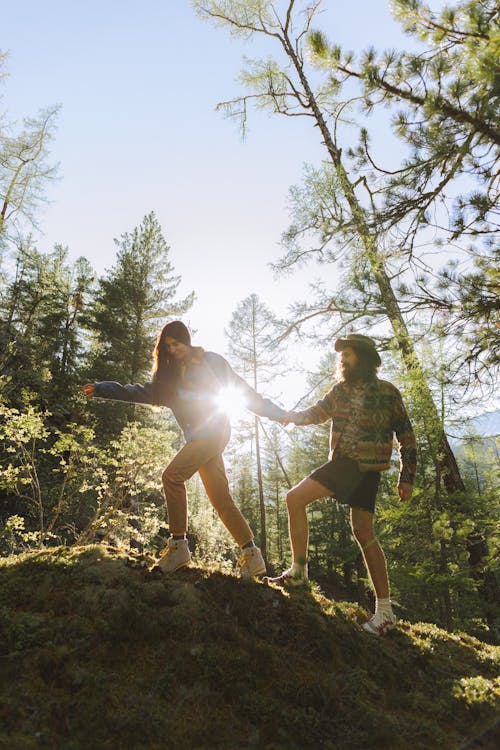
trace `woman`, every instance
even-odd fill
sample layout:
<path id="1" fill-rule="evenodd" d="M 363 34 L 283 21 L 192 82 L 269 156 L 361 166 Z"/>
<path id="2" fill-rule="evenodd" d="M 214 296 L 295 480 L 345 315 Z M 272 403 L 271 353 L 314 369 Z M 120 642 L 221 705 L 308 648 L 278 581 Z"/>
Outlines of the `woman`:
<path id="1" fill-rule="evenodd" d="M 217 405 L 217 395 L 227 387 L 237 387 L 243 394 L 247 407 L 256 414 L 278 421 L 285 417 L 286 412 L 248 386 L 231 368 L 227 361 L 220 355 L 192 346 L 189 330 L 181 321 L 173 321 L 164 326 L 156 341 L 152 381 L 143 385 L 121 385 L 115 382 L 100 382 L 83 386 L 83 393 L 88 398 L 94 397 L 167 406 L 171 409 L 187 441 L 165 470 L 162 477 L 171 535 L 159 561 L 159 567 L 165 573 L 170 573 L 189 563 L 191 556 L 186 536 L 187 528 L 187 497 L 185 482 L 198 471 L 210 501 L 224 524 L 242 550 L 240 561 L 240 576 L 248 578 L 266 573 L 265 564 L 259 548 L 255 546 L 251 529 L 231 496 L 222 456 L 230 437 L 230 423 L 228 415 Z"/>

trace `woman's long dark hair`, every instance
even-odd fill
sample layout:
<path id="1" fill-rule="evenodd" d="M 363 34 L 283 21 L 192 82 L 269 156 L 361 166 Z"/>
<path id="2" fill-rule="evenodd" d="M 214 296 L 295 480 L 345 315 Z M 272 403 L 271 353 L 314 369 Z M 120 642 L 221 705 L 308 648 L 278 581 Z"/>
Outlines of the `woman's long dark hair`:
<path id="1" fill-rule="evenodd" d="M 160 393 L 169 394 L 174 391 L 179 376 L 180 370 L 178 362 L 172 357 L 165 342 L 165 338 L 170 335 L 167 324 L 163 328 L 157 337 L 153 353 L 152 381 L 158 399 Z"/>

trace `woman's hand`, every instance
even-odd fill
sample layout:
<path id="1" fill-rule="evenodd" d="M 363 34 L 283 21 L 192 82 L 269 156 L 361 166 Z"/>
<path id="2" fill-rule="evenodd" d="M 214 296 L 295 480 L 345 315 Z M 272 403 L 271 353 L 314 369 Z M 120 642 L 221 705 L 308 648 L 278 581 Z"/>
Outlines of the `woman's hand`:
<path id="1" fill-rule="evenodd" d="M 291 423 L 296 424 L 294 425 L 300 424 L 300 418 L 296 412 L 290 411 L 291 412 L 287 412 L 285 416 L 280 420 L 280 423 L 284 426 L 286 426 Z"/>
<path id="2" fill-rule="evenodd" d="M 90 384 L 85 384 L 82 388 L 83 393 L 85 397 L 85 398 L 89 399 L 94 397 L 95 393 L 95 386 L 96 385 L 88 383 Z"/>

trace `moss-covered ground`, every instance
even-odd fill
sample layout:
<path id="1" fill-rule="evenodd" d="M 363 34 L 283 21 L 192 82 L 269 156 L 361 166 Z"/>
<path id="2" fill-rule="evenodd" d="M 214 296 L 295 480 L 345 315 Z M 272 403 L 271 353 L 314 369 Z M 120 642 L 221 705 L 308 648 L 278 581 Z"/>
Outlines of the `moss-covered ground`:
<path id="1" fill-rule="evenodd" d="M 354 604 L 334 602 L 311 590 L 288 593 L 263 583 L 241 581 L 232 576 L 192 567 L 168 577 L 131 564 L 125 553 L 103 547 L 60 548 L 1 561 L 0 566 L 0 749 L 57 748 L 68 750 L 215 749 L 427 750 L 495 747 L 495 724 L 500 712 L 499 648 L 422 623 L 402 623 L 383 640 L 365 633 L 359 625 L 366 613 Z"/>

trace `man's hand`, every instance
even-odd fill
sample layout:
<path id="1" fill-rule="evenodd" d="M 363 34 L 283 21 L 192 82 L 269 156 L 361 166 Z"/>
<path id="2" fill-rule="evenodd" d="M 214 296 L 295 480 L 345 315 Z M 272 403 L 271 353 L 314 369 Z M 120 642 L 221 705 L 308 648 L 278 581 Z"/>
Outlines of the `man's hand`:
<path id="1" fill-rule="evenodd" d="M 410 499 L 412 495 L 413 489 L 413 485 L 409 483 L 405 482 L 401 482 L 398 487 L 399 497 L 401 501 L 405 501 Z"/>
<path id="2" fill-rule="evenodd" d="M 94 397 L 95 393 L 95 386 L 96 385 L 88 383 L 90 384 L 85 384 L 82 388 L 83 393 L 85 397 L 85 398 L 89 399 Z"/>

